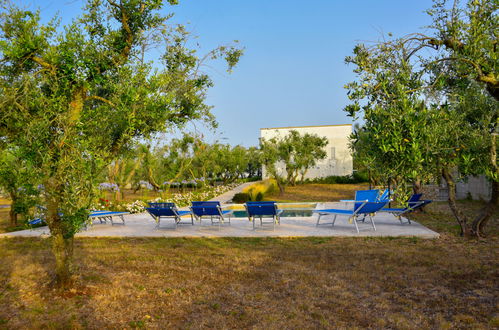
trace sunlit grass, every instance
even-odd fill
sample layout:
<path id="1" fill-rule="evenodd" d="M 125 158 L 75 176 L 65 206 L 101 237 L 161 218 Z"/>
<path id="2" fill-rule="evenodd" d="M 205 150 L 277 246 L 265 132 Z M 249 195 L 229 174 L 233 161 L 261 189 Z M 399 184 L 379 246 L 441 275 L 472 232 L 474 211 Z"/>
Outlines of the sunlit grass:
<path id="1" fill-rule="evenodd" d="M 81 327 L 100 328 L 104 327 L 119 328 L 138 326 L 150 327 L 213 328 L 286 328 L 292 325 L 297 328 L 350 327 L 396 328 L 489 327 L 498 322 L 495 318 L 498 289 L 495 282 L 498 273 L 497 252 L 490 247 L 498 241 L 476 242 L 449 237 L 440 240 L 359 238 L 248 238 L 192 239 L 177 238 L 77 239 L 76 244 L 76 275 L 74 288 L 65 293 L 49 288 L 53 264 L 49 251 L 49 241 L 40 239 L 0 239 L 0 282 L 4 288 L 0 295 L 0 323 L 11 328 Z"/>

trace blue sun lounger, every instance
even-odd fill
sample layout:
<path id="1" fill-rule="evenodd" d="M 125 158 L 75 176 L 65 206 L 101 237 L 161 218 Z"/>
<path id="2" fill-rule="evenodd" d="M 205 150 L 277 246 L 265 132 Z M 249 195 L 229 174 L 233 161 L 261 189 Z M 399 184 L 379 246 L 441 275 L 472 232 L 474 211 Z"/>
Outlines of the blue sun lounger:
<path id="1" fill-rule="evenodd" d="M 407 203 L 407 207 L 403 208 L 384 208 L 379 211 L 380 212 L 390 213 L 397 217 L 400 222 L 403 223 L 402 218 L 403 215 L 414 211 L 421 208 L 426 205 L 432 202 L 431 200 L 421 200 L 422 194 L 414 194 L 408 199 Z M 408 223 L 411 224 L 410 218 L 406 218 Z"/>
<path id="2" fill-rule="evenodd" d="M 253 222 L 253 228 L 255 231 L 255 217 L 260 217 L 260 224 L 263 228 L 263 217 L 272 217 L 273 229 L 274 231 L 276 223 L 280 225 L 280 215 L 282 214 L 283 210 L 278 209 L 276 202 L 272 201 L 267 201 L 263 202 L 261 201 L 259 202 L 246 202 L 245 204 L 246 212 L 247 210 L 249 220 Z"/>
<path id="3" fill-rule="evenodd" d="M 355 199 L 353 200 L 340 200 L 340 202 L 349 202 L 364 201 L 366 200 L 370 202 L 376 202 L 378 198 L 379 193 L 379 189 L 373 189 L 371 190 L 360 190 L 355 192 Z"/>
<path id="4" fill-rule="evenodd" d="M 192 213 L 189 211 L 179 211 L 174 203 L 149 203 L 149 207 L 145 210 L 153 217 L 157 224 L 156 226 L 159 230 L 160 226 L 161 218 L 172 218 L 174 221 L 175 229 L 182 219 L 183 218 L 180 217 L 190 215 L 191 221 L 191 225 L 194 225 Z"/>
<path id="5" fill-rule="evenodd" d="M 317 221 L 316 226 L 320 226 L 320 220 L 322 216 L 330 215 L 334 215 L 333 222 L 321 224 L 331 224 L 334 226 L 336 219 L 338 215 L 348 216 L 350 222 L 353 221 L 356 229 L 357 233 L 359 233 L 359 229 L 357 223 L 358 221 L 362 221 L 364 220 L 358 220 L 359 215 L 363 215 L 364 217 L 369 216 L 374 232 L 376 229 L 373 218 L 373 215 L 384 207 L 389 201 L 375 202 L 365 200 L 363 201 L 355 201 L 353 210 L 336 209 L 332 209 L 314 210 L 313 212 L 319 214 Z"/>
<path id="6" fill-rule="evenodd" d="M 230 217 L 234 210 L 223 210 L 220 204 L 220 202 L 216 201 L 193 201 L 190 208 L 193 215 L 200 223 L 203 217 L 209 217 L 211 220 L 211 224 L 218 224 L 220 231 L 220 226 L 224 223 L 227 217 L 228 222 L 230 225 Z M 213 221 L 216 219 L 217 221 Z"/>
<path id="7" fill-rule="evenodd" d="M 117 224 L 113 221 L 113 217 L 117 217 L 121 220 L 121 224 L 125 225 L 125 220 L 124 216 L 129 214 L 129 212 L 113 211 L 93 211 L 89 214 L 88 219 L 89 217 L 89 222 L 92 223 L 93 219 L 98 219 L 101 223 L 105 223 L 109 220 L 111 224 L 112 225 Z"/>
<path id="8" fill-rule="evenodd" d="M 125 220 L 124 215 L 130 214 L 128 212 L 112 211 L 106 211 L 102 210 L 100 211 L 91 211 L 88 217 L 90 225 L 94 219 L 98 219 L 101 223 L 105 223 L 109 220 L 113 226 L 114 224 L 113 217 L 118 217 L 121 221 L 124 226 Z M 27 222 L 30 225 L 37 225 L 41 224 L 46 223 L 43 213 L 36 218 Z"/>

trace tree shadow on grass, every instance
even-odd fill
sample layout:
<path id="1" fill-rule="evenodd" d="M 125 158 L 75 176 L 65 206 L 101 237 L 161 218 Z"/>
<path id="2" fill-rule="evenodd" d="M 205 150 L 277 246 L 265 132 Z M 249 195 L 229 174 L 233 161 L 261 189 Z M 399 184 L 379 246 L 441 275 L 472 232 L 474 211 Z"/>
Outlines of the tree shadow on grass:
<path id="1" fill-rule="evenodd" d="M 153 328 L 320 328 L 343 327 L 410 328 L 452 326 L 486 327 L 494 314 L 498 290 L 494 281 L 497 276 L 497 262 L 489 246 L 481 243 L 468 243 L 458 240 L 428 240 L 405 238 L 309 238 L 165 238 L 79 239 L 75 241 L 75 260 L 78 266 L 77 287 L 65 297 L 48 292 L 41 293 L 41 304 L 50 305 L 36 321 L 34 312 L 26 313 L 18 305 L 6 306 L 28 299 L 24 287 L 19 287 L 6 299 L 0 300 L 14 318 L 16 325 L 27 325 L 102 328 L 146 327 Z M 11 245 L 6 254 L 11 262 L 23 248 Z M 40 254 L 49 254 L 41 251 L 24 260 L 39 267 Z M 17 274 L 12 261 L 9 276 Z M 21 318 L 27 315 L 29 319 L 23 323 Z M 52 264 L 52 260 L 43 258 L 46 262 Z M 37 274 L 33 269 L 28 274 Z"/>
<path id="2" fill-rule="evenodd" d="M 50 274 L 54 263 L 50 254 L 50 243 L 48 239 L 34 238 L 23 238 L 14 237 L 0 239 L 0 252 L 2 261 L 0 269 L 0 281 L 2 284 L 0 299 L 0 323 L 4 323 L 8 327 L 29 327 L 33 325 L 29 320 L 30 316 L 35 317 L 39 314 L 43 314 L 48 305 L 44 296 L 44 292 L 50 282 Z"/>
<path id="3" fill-rule="evenodd" d="M 481 256 L 476 250 L 472 256 L 462 254 L 468 247 L 458 245 L 453 248 L 434 240 L 361 238 L 333 239 L 310 238 L 306 239 L 272 239 L 240 244 L 231 239 L 221 240 L 232 244 L 231 249 L 253 248 L 254 254 L 242 265 L 236 261 L 227 261 L 229 252 L 219 248 L 219 260 L 225 264 L 206 280 L 214 285 L 205 285 L 206 294 L 199 297 L 186 309 L 181 327 L 203 328 L 208 327 L 309 328 L 352 327 L 399 327 L 418 328 L 466 325 L 472 327 L 486 327 L 493 317 L 498 290 L 493 280 L 497 273 L 497 263 L 488 256 Z M 226 278 L 221 282 L 217 277 Z"/>

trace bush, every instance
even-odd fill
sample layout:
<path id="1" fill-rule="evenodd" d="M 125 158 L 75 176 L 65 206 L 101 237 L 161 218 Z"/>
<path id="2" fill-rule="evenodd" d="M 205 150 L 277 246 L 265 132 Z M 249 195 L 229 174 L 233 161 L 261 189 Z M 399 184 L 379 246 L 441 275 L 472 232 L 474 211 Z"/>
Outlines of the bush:
<path id="1" fill-rule="evenodd" d="M 271 179 L 268 179 L 251 185 L 247 187 L 243 190 L 243 193 L 245 193 L 249 195 L 250 201 L 260 201 L 264 199 L 265 195 L 269 194 L 273 192 L 277 189 L 277 184 L 275 180 Z"/>
<path id="2" fill-rule="evenodd" d="M 354 172 L 353 175 L 341 176 L 330 176 L 322 178 L 310 179 L 309 179 L 304 182 L 308 183 L 331 184 L 352 184 L 368 182 L 368 179 L 366 174 L 362 172 Z"/>
<path id="3" fill-rule="evenodd" d="M 356 171 L 353 173 L 353 177 L 356 182 L 354 183 L 362 183 L 369 182 L 369 177 L 367 172 L 362 172 Z"/>
<path id="4" fill-rule="evenodd" d="M 237 203 L 244 203 L 248 201 L 250 201 L 250 195 L 247 193 L 238 193 L 234 195 L 232 199 L 232 202 Z"/>

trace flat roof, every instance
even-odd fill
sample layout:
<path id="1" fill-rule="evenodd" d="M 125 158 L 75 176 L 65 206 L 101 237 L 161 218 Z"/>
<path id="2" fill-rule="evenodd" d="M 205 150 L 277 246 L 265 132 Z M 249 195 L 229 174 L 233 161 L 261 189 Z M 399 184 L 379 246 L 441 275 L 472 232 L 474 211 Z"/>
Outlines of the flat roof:
<path id="1" fill-rule="evenodd" d="M 260 128 L 260 130 L 264 130 L 279 129 L 284 129 L 301 128 L 305 128 L 322 127 L 326 127 L 345 126 L 352 126 L 352 124 L 339 124 L 337 125 L 319 125 L 301 126 L 283 127 L 264 128 Z"/>

